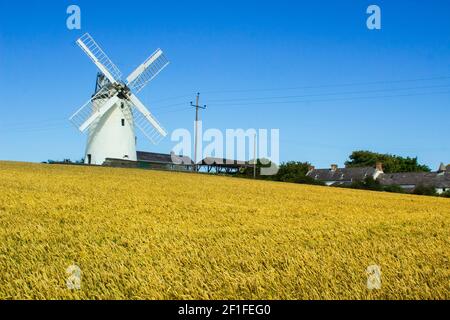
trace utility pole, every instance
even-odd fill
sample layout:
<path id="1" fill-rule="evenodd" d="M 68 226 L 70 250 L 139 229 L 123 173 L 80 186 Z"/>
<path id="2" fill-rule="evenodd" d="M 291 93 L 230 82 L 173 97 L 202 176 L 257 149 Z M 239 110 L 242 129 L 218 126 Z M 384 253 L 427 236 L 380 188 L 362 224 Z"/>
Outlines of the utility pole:
<path id="1" fill-rule="evenodd" d="M 196 172 L 198 171 L 197 160 L 197 149 L 198 141 L 197 143 L 198 134 L 199 108 L 202 109 L 206 109 L 206 105 L 201 106 L 199 105 L 199 101 L 200 93 L 197 93 L 196 100 L 196 104 L 194 105 L 192 101 L 190 103 L 193 108 L 194 106 L 196 110 L 195 125 L 195 129 L 194 148 L 194 171 Z"/>
<path id="2" fill-rule="evenodd" d="M 253 178 L 256 179 L 256 172 L 257 160 L 256 156 L 257 154 L 256 150 L 257 146 L 257 135 L 255 132 L 254 141 L 254 155 L 253 159 L 254 157 L 253 174 Z"/>

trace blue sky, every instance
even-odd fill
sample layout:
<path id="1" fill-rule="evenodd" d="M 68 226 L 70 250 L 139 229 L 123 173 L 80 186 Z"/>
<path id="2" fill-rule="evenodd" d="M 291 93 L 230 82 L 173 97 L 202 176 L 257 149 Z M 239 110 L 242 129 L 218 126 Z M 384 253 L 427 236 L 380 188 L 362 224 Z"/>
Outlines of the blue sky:
<path id="1" fill-rule="evenodd" d="M 450 2 L 446 1 L 250 1 L 128 1 L 124 3 L 109 1 L 11 1 L 0 0 L 0 84 L 2 123 L 0 130 L 0 160 L 38 161 L 67 158 L 78 159 L 83 156 L 86 137 L 78 132 L 68 121 L 68 117 L 89 98 L 94 87 L 96 68 L 74 43 L 85 31 L 91 34 L 126 76 L 159 46 L 172 62 L 139 96 L 169 132 L 178 128 L 193 128 L 194 111 L 188 107 L 198 90 L 202 93 L 202 103 L 208 104 L 208 109 L 202 113 L 205 128 L 280 128 L 280 160 L 309 161 L 320 167 L 335 163 L 343 164 L 352 150 L 361 149 L 419 157 L 420 161 L 434 168 L 442 161 L 450 163 Z M 371 4 L 380 5 L 382 12 L 382 30 L 372 32 L 366 28 L 366 8 Z M 73 31 L 66 29 L 66 9 L 72 3 L 81 7 L 82 29 Z M 174 144 L 167 138 L 156 147 L 141 138 L 137 139 L 139 149 L 168 153 Z"/>

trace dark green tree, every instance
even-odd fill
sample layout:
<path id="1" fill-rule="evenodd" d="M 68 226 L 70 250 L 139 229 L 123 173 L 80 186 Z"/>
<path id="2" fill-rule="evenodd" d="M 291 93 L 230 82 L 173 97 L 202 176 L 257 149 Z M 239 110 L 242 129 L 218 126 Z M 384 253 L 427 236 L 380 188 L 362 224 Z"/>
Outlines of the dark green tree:
<path id="1" fill-rule="evenodd" d="M 265 176 L 261 175 L 261 168 L 270 168 L 272 164 L 272 163 L 269 159 L 263 158 L 259 159 L 259 157 L 256 161 L 256 166 L 255 164 L 256 170 L 256 175 L 258 179 L 268 179 L 268 176 Z M 250 178 L 254 176 L 254 168 L 253 163 L 254 165 L 254 158 L 247 163 L 251 164 L 249 166 L 245 168 L 241 168 L 237 174 L 238 177 L 241 177 Z"/>
<path id="2" fill-rule="evenodd" d="M 414 188 L 413 194 L 420 195 L 432 196 L 436 196 L 437 194 L 435 188 L 431 186 L 418 185 L 415 189 Z"/>
<path id="3" fill-rule="evenodd" d="M 269 178 L 272 179 L 271 180 L 304 184 L 308 184 L 321 185 L 324 184 L 306 175 L 310 169 L 312 165 L 308 162 L 304 162 L 290 161 L 291 162 L 281 163 L 279 166 L 277 174 Z"/>
<path id="4" fill-rule="evenodd" d="M 397 185 L 387 185 L 389 186 L 384 186 L 384 191 L 388 192 L 397 193 L 405 193 L 405 191 L 401 186 Z"/>
<path id="5" fill-rule="evenodd" d="M 372 178 L 374 177 L 366 177 L 363 181 L 359 181 L 353 182 L 350 188 L 359 189 L 369 190 L 376 191 L 383 191 L 383 186 L 376 180 Z"/>
<path id="6" fill-rule="evenodd" d="M 307 162 L 290 161 L 285 163 L 280 164 L 279 169 L 277 173 L 273 178 L 273 179 L 278 181 L 293 182 L 298 178 L 306 176 L 311 164 Z"/>
<path id="7" fill-rule="evenodd" d="M 431 171 L 429 167 L 425 165 L 419 164 L 417 157 L 413 158 L 409 157 L 403 157 L 395 155 L 387 154 L 382 154 L 369 151 L 359 150 L 361 151 L 354 151 L 349 157 L 350 160 L 344 164 L 348 167 L 358 167 L 375 166 L 377 162 L 381 162 L 383 165 L 383 169 L 385 173 L 408 172 L 429 172 Z"/>

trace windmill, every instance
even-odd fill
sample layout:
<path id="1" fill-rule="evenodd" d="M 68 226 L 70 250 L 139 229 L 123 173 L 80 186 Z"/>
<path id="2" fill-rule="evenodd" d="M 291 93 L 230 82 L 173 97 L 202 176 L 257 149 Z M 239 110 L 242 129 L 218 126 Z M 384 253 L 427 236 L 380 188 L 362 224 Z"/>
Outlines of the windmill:
<path id="1" fill-rule="evenodd" d="M 126 78 L 126 82 L 121 80 L 121 73 L 100 47 L 87 32 L 75 42 L 83 50 L 99 69 L 95 92 L 91 99 L 79 109 L 70 117 L 70 121 L 82 132 L 88 132 L 88 137 L 85 158 L 85 163 L 101 165 L 106 158 L 122 159 L 136 161 L 136 141 L 135 128 L 139 129 L 152 143 L 157 144 L 167 133 L 135 94 L 139 92 L 170 63 L 159 48 Z"/>

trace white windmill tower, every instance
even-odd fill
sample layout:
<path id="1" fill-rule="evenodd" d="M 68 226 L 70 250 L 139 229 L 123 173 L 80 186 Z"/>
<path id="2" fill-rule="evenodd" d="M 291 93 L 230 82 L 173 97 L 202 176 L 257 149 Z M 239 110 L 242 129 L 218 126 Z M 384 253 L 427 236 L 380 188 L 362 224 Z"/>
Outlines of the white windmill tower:
<path id="1" fill-rule="evenodd" d="M 84 163 L 101 165 L 108 158 L 131 160 L 136 161 L 136 145 L 135 126 L 153 143 L 157 144 L 167 133 L 133 92 L 139 92 L 163 69 L 170 63 L 159 48 L 143 63 L 127 77 L 126 83 L 120 80 L 121 73 L 90 35 L 87 33 L 78 39 L 77 43 L 96 65 L 100 71 L 97 77 L 96 91 L 90 100 L 70 117 L 71 122 L 82 132 L 88 131 L 88 138 Z"/>

